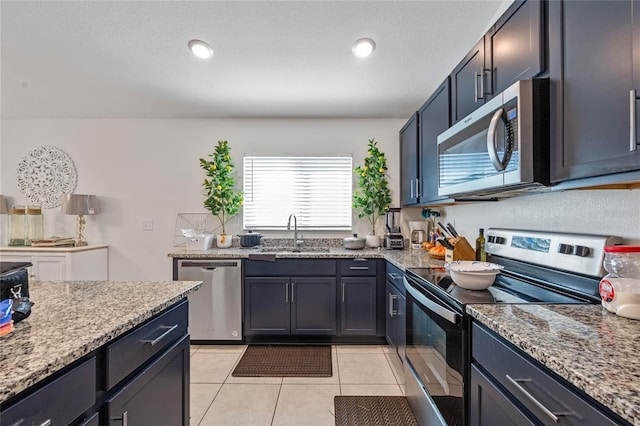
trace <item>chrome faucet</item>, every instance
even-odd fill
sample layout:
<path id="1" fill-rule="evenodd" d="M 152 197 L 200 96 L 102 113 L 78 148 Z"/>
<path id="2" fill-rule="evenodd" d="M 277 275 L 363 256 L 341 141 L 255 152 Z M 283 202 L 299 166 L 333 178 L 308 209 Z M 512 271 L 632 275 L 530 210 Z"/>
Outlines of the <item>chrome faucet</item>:
<path id="1" fill-rule="evenodd" d="M 295 215 L 291 214 L 288 219 L 287 227 L 287 231 L 291 229 L 291 219 L 293 216 L 294 224 L 294 225 L 293 247 L 296 248 L 300 247 L 303 243 L 303 241 L 302 240 L 298 240 L 297 227 L 297 219 Z"/>

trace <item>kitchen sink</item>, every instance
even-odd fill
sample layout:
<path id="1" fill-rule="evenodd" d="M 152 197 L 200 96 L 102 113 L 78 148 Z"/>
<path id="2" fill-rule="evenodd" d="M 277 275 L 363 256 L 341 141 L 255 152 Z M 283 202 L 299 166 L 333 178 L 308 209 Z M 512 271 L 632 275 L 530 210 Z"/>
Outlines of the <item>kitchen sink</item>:
<path id="1" fill-rule="evenodd" d="M 330 253 L 330 247 L 301 247 L 297 248 L 289 247 L 263 247 L 257 250 L 262 253 L 279 253 L 283 252 L 294 253 L 298 252 L 311 253 Z"/>

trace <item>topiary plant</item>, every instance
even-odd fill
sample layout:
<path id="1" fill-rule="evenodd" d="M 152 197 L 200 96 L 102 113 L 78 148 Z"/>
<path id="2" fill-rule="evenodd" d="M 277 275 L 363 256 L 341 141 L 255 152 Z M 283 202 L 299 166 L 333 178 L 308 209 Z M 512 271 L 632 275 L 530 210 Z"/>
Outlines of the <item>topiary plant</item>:
<path id="1" fill-rule="evenodd" d="M 233 176 L 233 165 L 230 155 L 230 149 L 227 141 L 218 141 L 215 151 L 209 155 L 211 160 L 200 158 L 200 166 L 206 173 L 206 177 L 203 184 L 205 191 L 206 198 L 203 204 L 212 214 L 218 218 L 222 226 L 221 241 L 223 242 L 226 235 L 225 225 L 233 216 L 237 214 L 243 202 L 243 192 L 234 192 L 235 180 Z"/>
<path id="2" fill-rule="evenodd" d="M 371 234 L 375 236 L 375 228 L 378 218 L 385 213 L 392 201 L 387 177 L 386 173 L 387 169 L 387 162 L 384 153 L 379 150 L 375 139 L 370 139 L 368 143 L 368 155 L 364 160 L 363 166 L 356 165 L 355 172 L 358 176 L 358 189 L 353 196 L 353 207 L 359 211 L 358 217 L 367 219 L 371 226 Z"/>

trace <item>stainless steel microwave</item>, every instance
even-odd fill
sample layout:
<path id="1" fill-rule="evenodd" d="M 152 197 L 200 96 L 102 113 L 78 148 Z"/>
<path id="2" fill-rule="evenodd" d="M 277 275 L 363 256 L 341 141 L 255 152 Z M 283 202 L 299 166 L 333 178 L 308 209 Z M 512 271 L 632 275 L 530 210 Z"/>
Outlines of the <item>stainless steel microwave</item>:
<path id="1" fill-rule="evenodd" d="M 519 80 L 437 137 L 438 142 L 439 194 L 462 199 L 507 196 L 516 192 L 544 188 L 549 185 L 549 134 L 549 79 Z"/>

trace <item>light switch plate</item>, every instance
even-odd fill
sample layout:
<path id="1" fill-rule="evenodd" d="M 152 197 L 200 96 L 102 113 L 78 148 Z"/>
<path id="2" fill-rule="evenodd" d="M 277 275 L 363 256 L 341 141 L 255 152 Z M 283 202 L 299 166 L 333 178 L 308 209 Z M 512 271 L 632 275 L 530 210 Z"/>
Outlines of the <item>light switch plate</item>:
<path id="1" fill-rule="evenodd" d="M 142 222 L 142 230 L 145 231 L 152 231 L 153 229 L 153 220 L 151 219 L 144 219 Z"/>

